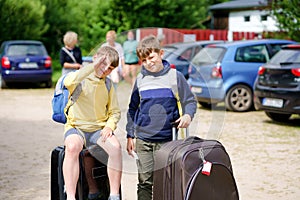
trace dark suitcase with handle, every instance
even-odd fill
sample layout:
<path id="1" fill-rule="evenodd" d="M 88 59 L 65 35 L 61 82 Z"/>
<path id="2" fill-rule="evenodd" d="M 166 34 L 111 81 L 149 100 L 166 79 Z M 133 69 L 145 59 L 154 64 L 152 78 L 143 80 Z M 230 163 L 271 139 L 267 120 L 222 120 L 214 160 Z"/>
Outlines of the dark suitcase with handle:
<path id="1" fill-rule="evenodd" d="M 155 154 L 155 161 L 153 193 L 153 200 L 225 200 L 238 200 L 239 198 L 237 186 L 234 178 L 230 159 L 223 145 L 218 140 L 205 140 L 198 137 L 191 136 L 184 139 L 171 141 L 163 145 Z"/>
<path id="2" fill-rule="evenodd" d="M 66 200 L 66 194 L 63 175 L 62 168 L 65 151 L 63 146 L 57 146 L 51 153 L 51 175 L 50 180 L 51 200 Z M 102 195 L 100 199 L 107 200 L 109 196 L 109 180 L 107 174 L 107 169 L 106 165 L 100 162 L 96 159 L 94 159 L 95 164 L 92 170 L 92 177 L 96 180 L 98 188 Z M 79 179 L 77 184 L 76 197 L 77 200 L 86 200 L 88 197 L 88 186 L 85 174 L 83 158 L 86 156 L 91 156 L 86 150 L 82 150 L 79 156 L 80 164 L 80 172 Z"/>

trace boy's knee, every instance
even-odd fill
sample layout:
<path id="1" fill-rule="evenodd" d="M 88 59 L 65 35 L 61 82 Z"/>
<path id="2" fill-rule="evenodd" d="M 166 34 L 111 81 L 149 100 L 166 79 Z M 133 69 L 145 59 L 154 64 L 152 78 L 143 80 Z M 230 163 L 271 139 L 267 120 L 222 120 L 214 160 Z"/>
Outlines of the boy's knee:
<path id="1" fill-rule="evenodd" d="M 74 155 L 74 154 L 77 155 L 79 154 L 82 149 L 82 146 L 78 144 L 70 142 L 68 143 L 67 143 L 65 147 L 66 149 L 66 153 Z"/>
<path id="2" fill-rule="evenodd" d="M 120 157 L 121 155 L 121 146 L 119 142 L 115 142 L 113 143 L 112 144 L 112 148 L 110 148 L 108 154 L 111 156 L 116 157 Z"/>

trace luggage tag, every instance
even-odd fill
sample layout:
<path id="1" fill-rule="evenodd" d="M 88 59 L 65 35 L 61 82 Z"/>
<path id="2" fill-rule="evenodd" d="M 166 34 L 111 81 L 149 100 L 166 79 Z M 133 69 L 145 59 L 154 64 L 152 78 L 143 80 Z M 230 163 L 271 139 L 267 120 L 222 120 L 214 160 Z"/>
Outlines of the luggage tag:
<path id="1" fill-rule="evenodd" d="M 201 173 L 207 176 L 210 176 L 212 165 L 212 163 L 208 161 L 205 160 L 204 157 L 203 149 L 201 147 L 199 150 L 200 158 L 202 159 L 203 163 L 203 167 L 201 171 Z"/>
<path id="2" fill-rule="evenodd" d="M 209 176 L 211 171 L 212 163 L 208 161 L 204 161 L 203 164 L 202 172 L 201 173 L 205 175 Z"/>

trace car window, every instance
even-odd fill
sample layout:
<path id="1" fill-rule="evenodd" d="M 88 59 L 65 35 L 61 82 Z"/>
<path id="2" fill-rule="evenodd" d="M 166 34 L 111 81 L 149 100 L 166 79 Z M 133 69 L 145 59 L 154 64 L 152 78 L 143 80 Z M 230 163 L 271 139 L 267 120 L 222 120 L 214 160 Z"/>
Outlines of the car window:
<path id="1" fill-rule="evenodd" d="M 271 54 L 272 56 L 276 54 L 277 52 L 281 50 L 282 46 L 286 44 L 269 44 L 269 45 L 271 48 Z"/>
<path id="2" fill-rule="evenodd" d="M 300 63 L 300 50 L 296 50 L 286 49 L 278 52 L 270 61 L 271 64 L 275 64 L 277 65 L 285 63 Z"/>
<path id="3" fill-rule="evenodd" d="M 203 48 L 200 46 L 196 46 L 194 49 L 194 55 L 195 55 Z"/>
<path id="4" fill-rule="evenodd" d="M 169 57 L 170 54 L 176 50 L 176 48 L 170 47 L 165 47 L 161 49 L 165 50 L 164 51 L 163 59 L 167 59 L 165 58 Z"/>
<path id="5" fill-rule="evenodd" d="M 39 45 L 31 44 L 12 44 L 14 45 L 10 45 L 7 50 L 7 55 L 10 56 L 20 56 L 37 55 L 45 55 L 45 54 L 43 46 Z"/>
<path id="6" fill-rule="evenodd" d="M 180 60 L 191 60 L 192 59 L 192 55 L 193 49 L 191 48 L 189 48 L 185 50 L 178 58 Z"/>
<path id="7" fill-rule="evenodd" d="M 220 61 L 224 54 L 226 50 L 226 49 L 220 47 L 216 47 L 212 48 L 211 47 L 207 47 L 202 49 L 196 54 L 192 60 L 192 64 L 198 66 L 196 65 L 201 65 L 201 63 L 213 64 L 218 62 L 219 61 Z"/>
<path id="8" fill-rule="evenodd" d="M 267 54 L 267 49 L 265 45 L 254 45 L 256 46 L 251 46 L 241 47 L 237 49 L 235 57 L 235 61 L 240 62 L 260 62 L 264 63 L 268 61 L 269 59 L 268 52 Z"/>

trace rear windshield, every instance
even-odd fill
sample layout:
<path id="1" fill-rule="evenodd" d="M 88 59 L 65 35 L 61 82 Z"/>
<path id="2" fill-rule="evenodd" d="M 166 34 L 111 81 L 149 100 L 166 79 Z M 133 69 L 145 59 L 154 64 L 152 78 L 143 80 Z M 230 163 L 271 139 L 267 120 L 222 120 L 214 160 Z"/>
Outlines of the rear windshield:
<path id="1" fill-rule="evenodd" d="M 10 56 L 32 56 L 41 55 L 45 55 L 47 54 L 43 45 L 33 44 L 13 44 L 9 46 L 7 50 L 7 55 Z"/>
<path id="2" fill-rule="evenodd" d="M 274 56 L 270 61 L 269 63 L 277 65 L 281 64 L 290 63 L 300 63 L 300 50 L 298 49 L 285 49 L 280 51 L 276 54 Z"/>
<path id="3" fill-rule="evenodd" d="M 163 50 L 164 50 L 163 59 L 166 59 L 170 54 L 176 50 L 176 48 L 170 47 L 164 47 Z"/>
<path id="4" fill-rule="evenodd" d="M 192 60 L 192 64 L 198 66 L 196 65 L 200 65 L 204 63 L 207 64 L 213 64 L 218 62 L 219 61 L 220 61 L 226 50 L 224 48 L 218 47 L 206 47 L 202 49 L 195 55 L 195 56 Z"/>

